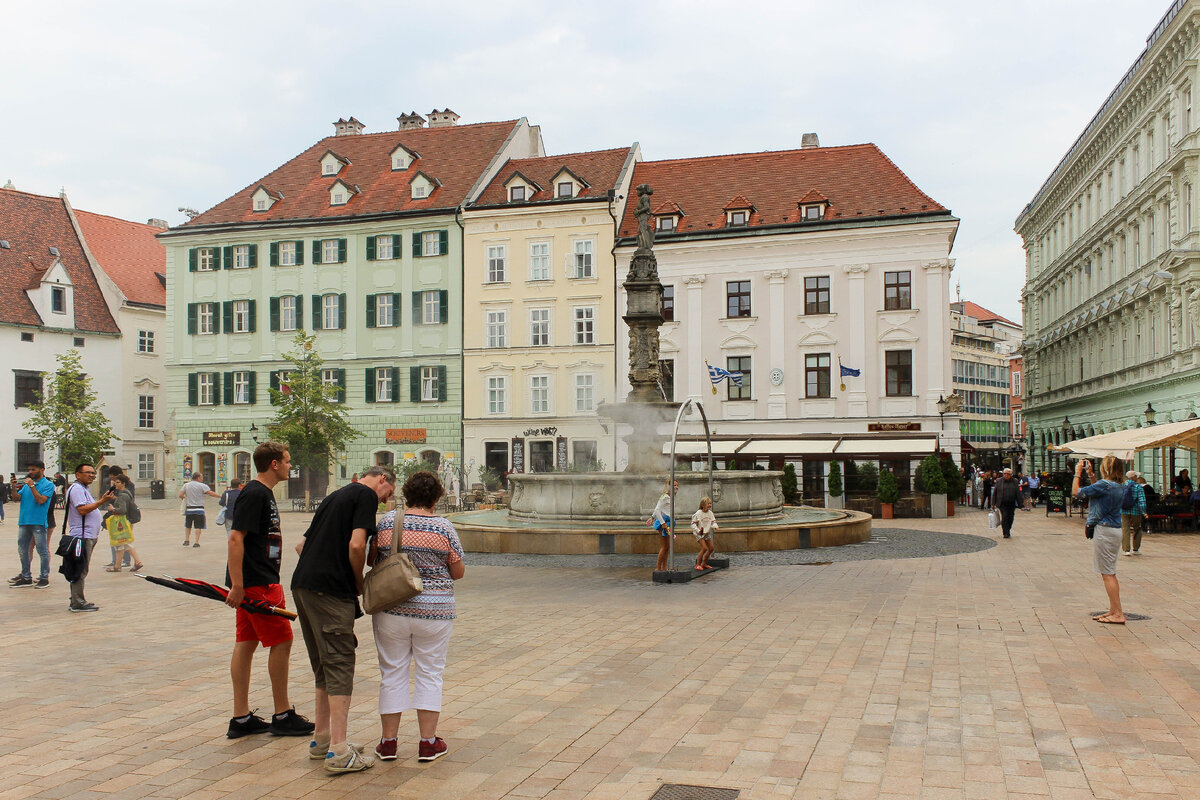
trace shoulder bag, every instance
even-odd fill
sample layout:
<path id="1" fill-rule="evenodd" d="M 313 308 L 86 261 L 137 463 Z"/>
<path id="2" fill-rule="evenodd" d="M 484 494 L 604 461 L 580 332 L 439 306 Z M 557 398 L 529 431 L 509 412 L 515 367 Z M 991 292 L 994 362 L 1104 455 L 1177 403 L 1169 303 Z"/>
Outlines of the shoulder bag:
<path id="1" fill-rule="evenodd" d="M 383 560 L 377 562 L 364 578 L 362 607 L 367 614 L 375 614 L 387 610 L 419 594 L 423 589 L 423 583 L 418 570 L 405 553 L 400 549 L 400 536 L 396 536 L 396 530 L 403 531 L 403 518 L 399 527 L 393 526 L 392 547 L 393 552 Z"/>

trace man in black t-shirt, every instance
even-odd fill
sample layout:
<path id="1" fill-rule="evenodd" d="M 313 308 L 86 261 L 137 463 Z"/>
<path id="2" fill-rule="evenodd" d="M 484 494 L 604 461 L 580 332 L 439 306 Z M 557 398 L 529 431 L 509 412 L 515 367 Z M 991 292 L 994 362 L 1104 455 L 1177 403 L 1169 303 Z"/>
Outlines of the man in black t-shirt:
<path id="1" fill-rule="evenodd" d="M 286 605 L 280 578 L 282 539 L 279 515 L 273 492 L 274 487 L 289 476 L 290 456 L 284 444 L 269 441 L 258 445 L 253 455 L 258 477 L 249 482 L 239 497 L 229 538 L 226 583 L 230 588 L 226 603 L 237 610 L 235 644 L 231 664 L 235 716 L 230 721 L 226 737 L 233 738 L 270 731 L 273 735 L 306 736 L 312 733 L 315 725 L 296 713 L 288 698 L 288 666 L 293 635 L 290 620 L 274 615 L 252 614 L 239 607 L 244 598 L 257 599 L 281 608 Z M 269 723 L 250 711 L 249 686 L 253 656 L 260 643 L 269 650 L 268 666 L 274 702 L 274 715 Z"/>
<path id="2" fill-rule="evenodd" d="M 371 767 L 375 760 L 346 743 L 348 715 L 353 685 L 357 640 L 354 633 L 354 620 L 362 614 L 357 598 L 361 591 L 369 539 L 375 535 L 378 503 L 386 502 L 395 491 L 395 475 L 388 469 L 376 466 L 355 481 L 330 494 L 321 504 L 297 549 L 300 556 L 290 585 L 313 672 L 316 691 L 316 728 L 309 752 L 310 758 L 324 758 L 326 771 L 333 773 L 357 772 Z"/>

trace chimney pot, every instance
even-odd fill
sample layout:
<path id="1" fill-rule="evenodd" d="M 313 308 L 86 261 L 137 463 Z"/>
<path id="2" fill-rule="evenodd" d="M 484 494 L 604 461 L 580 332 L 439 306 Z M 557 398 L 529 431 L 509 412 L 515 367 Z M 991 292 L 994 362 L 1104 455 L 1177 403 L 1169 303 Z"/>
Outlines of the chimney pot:
<path id="1" fill-rule="evenodd" d="M 398 130 L 407 130 L 418 129 L 424 127 L 426 123 L 426 119 L 414 111 L 397 117 L 398 125 Z"/>
<path id="2" fill-rule="evenodd" d="M 353 116 L 347 120 L 341 118 L 333 123 L 336 136 L 355 135 L 360 135 L 366 126 Z"/>
<path id="3" fill-rule="evenodd" d="M 169 224 L 165 220 L 158 218 L 151 218 L 147 220 L 147 225 L 165 230 L 169 228 Z"/>
<path id="4" fill-rule="evenodd" d="M 460 116 L 447 107 L 444 111 L 439 111 L 435 109 L 429 113 L 429 128 L 435 128 L 454 126 L 460 118 Z"/>
<path id="5" fill-rule="evenodd" d="M 815 131 L 802 134 L 801 149 L 814 149 L 820 147 L 818 135 Z"/>

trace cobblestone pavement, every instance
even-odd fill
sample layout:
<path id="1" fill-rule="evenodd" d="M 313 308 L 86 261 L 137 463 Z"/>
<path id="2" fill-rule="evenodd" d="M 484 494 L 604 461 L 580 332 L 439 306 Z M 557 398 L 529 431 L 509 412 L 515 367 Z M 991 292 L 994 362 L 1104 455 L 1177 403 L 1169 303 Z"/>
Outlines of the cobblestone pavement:
<path id="1" fill-rule="evenodd" d="M 664 782 L 738 788 L 742 798 L 785 798 L 1200 797 L 1200 580 L 1200 536 L 1150 534 L 1139 558 L 1121 558 L 1118 566 L 1126 609 L 1151 617 L 1121 627 L 1094 623 L 1086 614 L 1106 604 L 1079 521 L 1018 512 L 1013 540 L 997 540 L 981 511 L 962 510 L 954 519 L 880 522 L 888 544 L 910 530 L 983 537 L 995 547 L 950 555 L 841 561 L 830 551 L 810 551 L 830 564 L 739 566 L 687 584 L 653 584 L 645 567 L 483 566 L 472 563 L 458 589 L 460 615 L 452 640 L 440 734 L 450 743 L 449 756 L 427 765 L 416 762 L 416 720 L 404 715 L 400 759 L 360 774 L 329 777 L 306 756 L 304 739 L 224 738 L 230 708 L 228 673 L 233 613 L 215 603 L 174 593 L 128 575 L 103 573 L 107 548 L 98 548 L 87 590 L 99 614 L 68 614 L 66 585 L 56 573 L 49 590 L 0 588 L 0 755 L 5 763 L 0 798 L 501 798 L 647 798 Z M 223 570 L 223 532 L 206 534 L 200 548 L 182 548 L 177 510 L 147 510 L 136 544 L 150 572 L 219 580 Z M 378 735 L 376 667 L 369 623 L 361 619 L 357 688 L 350 721 L 352 740 L 370 742 Z M 292 698 L 301 713 L 312 715 L 312 686 L 300 642 L 292 654 Z M 264 655 L 255 664 L 251 705 L 271 710 Z M 17 572 L 12 518 L 0 528 L 10 575 Z M 285 512 L 284 536 L 294 543 L 309 517 Z"/>

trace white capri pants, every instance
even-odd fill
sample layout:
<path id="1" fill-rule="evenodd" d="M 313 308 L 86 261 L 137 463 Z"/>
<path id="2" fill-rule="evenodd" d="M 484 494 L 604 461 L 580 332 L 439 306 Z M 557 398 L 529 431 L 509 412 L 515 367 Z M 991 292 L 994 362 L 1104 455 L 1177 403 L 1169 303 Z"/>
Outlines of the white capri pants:
<path id="1" fill-rule="evenodd" d="M 379 613 L 372 616 L 372 621 L 381 675 L 379 697 L 379 714 L 398 713 L 414 709 L 433 711 L 441 711 L 443 677 L 453 620 L 428 620 L 386 613 Z M 410 691 L 410 662 L 413 666 L 415 674 L 415 690 Z"/>

